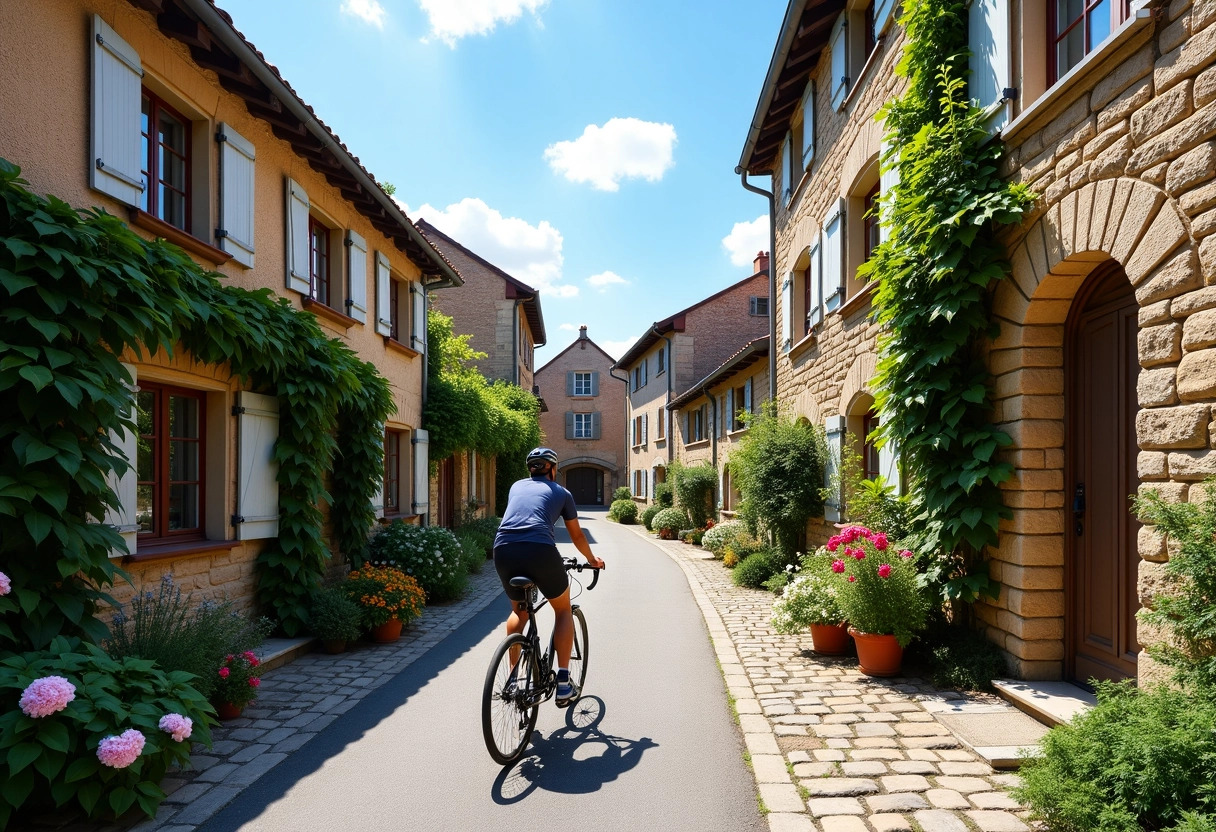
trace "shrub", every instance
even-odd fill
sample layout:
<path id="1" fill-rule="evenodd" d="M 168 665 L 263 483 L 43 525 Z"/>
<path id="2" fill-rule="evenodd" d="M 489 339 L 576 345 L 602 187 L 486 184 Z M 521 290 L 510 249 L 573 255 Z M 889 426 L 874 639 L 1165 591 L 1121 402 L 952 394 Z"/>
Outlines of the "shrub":
<path id="1" fill-rule="evenodd" d="M 674 490 L 672 482 L 664 481 L 665 482 L 656 483 L 653 488 L 653 496 L 655 503 L 664 508 L 671 508 L 674 504 Z"/>
<path id="2" fill-rule="evenodd" d="M 651 530 L 653 521 L 656 515 L 664 508 L 657 504 L 652 504 L 645 509 L 642 513 L 641 518 L 644 525 L 647 530 Z"/>
<path id="3" fill-rule="evenodd" d="M 240 653 L 230 654 L 224 658 L 216 672 L 218 680 L 211 699 L 216 705 L 226 703 L 241 709 L 256 699 L 257 689 L 260 685 L 260 675 L 257 669 L 261 662 L 251 650 Z"/>
<path id="4" fill-rule="evenodd" d="M 448 529 L 436 526 L 415 526 L 399 520 L 379 529 L 369 541 L 369 557 L 374 564 L 396 567 L 418 582 L 426 594 L 427 603 L 440 603 L 456 599 L 464 593 L 468 580 L 468 570 L 462 559 L 462 550 L 455 536 Z"/>
<path id="5" fill-rule="evenodd" d="M 210 726 L 215 723 L 205 697 L 190 684 L 190 675 L 183 671 L 164 672 L 151 661 L 132 657 L 114 659 L 96 646 L 58 636 L 45 651 L 12 655 L 0 662 L 0 782 L 0 828 L 6 827 L 13 812 L 22 807 L 39 808 L 75 803 L 92 818 L 114 818 L 137 804 L 151 818 L 165 795 L 158 785 L 171 765 L 188 767 L 192 741 L 210 746 Z M 74 697 L 63 706 L 65 695 L 52 702 L 43 699 L 42 717 L 32 718 L 20 708 L 20 698 L 34 681 L 54 676 L 67 680 Z M 135 759 L 122 767 L 103 765 L 98 755 L 104 739 L 117 737 L 124 750 L 118 756 L 129 758 L 143 742 Z M 172 713 L 190 720 L 167 720 L 163 730 L 160 721 Z M 102 753 L 113 763 L 122 762 L 109 754 L 112 739 Z"/>
<path id="6" fill-rule="evenodd" d="M 1002 652 L 980 632 L 950 626 L 930 648 L 929 662 L 932 681 L 935 686 L 963 690 L 991 690 L 992 680 L 1006 672 Z"/>
<path id="7" fill-rule="evenodd" d="M 749 555 L 740 561 L 735 567 L 732 574 L 732 580 L 736 585 L 756 589 L 762 588 L 766 582 L 782 569 L 777 557 L 765 549 Z"/>
<path id="8" fill-rule="evenodd" d="M 615 500 L 611 505 L 608 515 L 608 519 L 624 524 L 629 525 L 636 523 L 638 515 L 638 511 L 637 504 L 631 499 Z"/>
<path id="9" fill-rule="evenodd" d="M 743 524 L 737 521 L 724 521 L 707 530 L 702 538 L 702 546 L 716 555 L 721 555 L 729 544 L 735 541 L 742 541 L 749 538 L 746 528 Z"/>
<path id="10" fill-rule="evenodd" d="M 691 520 L 691 525 L 700 528 L 713 516 L 712 498 L 714 490 L 718 482 L 718 471 L 707 462 L 689 466 L 673 462 L 671 468 L 676 500 L 680 507 L 684 509 Z"/>
<path id="11" fill-rule="evenodd" d="M 684 541 L 690 544 L 700 546 L 703 540 L 704 531 L 700 529 L 694 529 L 685 532 L 683 536 Z"/>
<path id="12" fill-rule="evenodd" d="M 1021 770 L 1022 786 L 1014 793 L 1051 832 L 1114 831 L 1150 829 L 1203 829 L 1202 819 L 1183 822 L 1186 812 L 1216 815 L 1216 696 L 1212 690 L 1190 691 L 1161 687 L 1140 691 L 1131 683 L 1101 683 L 1097 685 L 1098 705 L 1074 718 L 1070 724 L 1053 728 L 1042 741 L 1043 757 L 1026 759 Z"/>
<path id="13" fill-rule="evenodd" d="M 674 508 L 667 508 L 659 512 L 652 521 L 652 528 L 657 531 L 665 539 L 674 539 L 675 535 L 681 530 L 688 528 L 689 520 L 682 509 Z"/>
<path id="14" fill-rule="evenodd" d="M 355 641 L 361 633 L 361 621 L 362 615 L 360 607 L 338 588 L 332 588 L 319 592 L 314 596 L 309 621 L 310 628 L 315 635 L 323 640 L 342 641 Z"/>
<path id="15" fill-rule="evenodd" d="M 732 569 L 736 567 L 740 561 L 738 554 L 733 549 L 727 548 L 724 552 L 722 560 L 723 560 L 723 566 L 729 569 Z"/>
<path id="16" fill-rule="evenodd" d="M 419 616 L 425 603 L 425 592 L 416 580 L 393 567 L 366 564 L 353 573 L 338 587 L 349 598 L 360 605 L 363 626 L 368 629 L 385 624 L 394 617 L 407 624 Z"/>
<path id="17" fill-rule="evenodd" d="M 612 499 L 613 502 L 624 500 L 632 500 L 633 495 L 630 488 L 626 486 L 617 487 L 613 492 Z"/>
<path id="18" fill-rule="evenodd" d="M 841 624 L 845 619 L 838 600 L 839 582 L 830 569 L 830 557 L 823 549 L 803 559 L 802 567 L 790 583 L 783 588 L 781 596 L 774 605 L 770 621 L 778 633 L 790 634 L 803 631 L 811 624 Z"/>
<path id="19" fill-rule="evenodd" d="M 462 527 L 455 530 L 454 534 L 461 549 L 461 562 L 468 573 L 473 574 L 479 573 L 486 560 L 482 537 Z"/>
<path id="20" fill-rule="evenodd" d="M 901 647 L 907 646 L 914 634 L 925 626 L 929 609 L 928 599 L 919 586 L 912 551 L 895 552 L 884 535 L 859 526 L 851 526 L 829 540 L 826 549 L 834 555 L 841 548 L 840 556 L 830 565 L 840 582 L 839 604 L 851 626 L 864 633 L 894 635 Z"/>

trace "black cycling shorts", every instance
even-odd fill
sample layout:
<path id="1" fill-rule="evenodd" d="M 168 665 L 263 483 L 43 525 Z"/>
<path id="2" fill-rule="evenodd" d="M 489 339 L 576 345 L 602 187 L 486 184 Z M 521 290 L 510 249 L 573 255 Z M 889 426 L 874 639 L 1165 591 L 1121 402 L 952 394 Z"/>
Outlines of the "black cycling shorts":
<path id="1" fill-rule="evenodd" d="M 510 586 L 510 579 L 516 577 L 529 577 L 546 598 L 551 600 L 561 596 L 569 586 L 566 570 L 559 551 L 555 545 L 535 542 L 518 542 L 499 545 L 494 548 L 494 563 L 507 596 L 513 601 L 525 601 L 525 590 Z"/>

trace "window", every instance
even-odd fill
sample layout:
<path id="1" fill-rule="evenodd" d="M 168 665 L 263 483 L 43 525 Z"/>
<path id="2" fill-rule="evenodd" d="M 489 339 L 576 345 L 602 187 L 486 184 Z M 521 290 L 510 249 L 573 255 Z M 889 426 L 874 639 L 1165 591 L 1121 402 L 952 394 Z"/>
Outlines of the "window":
<path id="1" fill-rule="evenodd" d="M 403 317 L 400 308 L 400 281 L 389 279 L 389 300 L 388 304 L 389 320 L 389 338 L 400 343 L 404 343 L 401 331 L 401 324 Z"/>
<path id="2" fill-rule="evenodd" d="M 636 447 L 646 445 L 647 441 L 648 419 L 647 415 L 643 414 L 635 417 L 633 423 L 633 446 Z"/>
<path id="3" fill-rule="evenodd" d="M 384 506 L 385 514 L 401 514 L 401 495 L 400 482 L 401 460 L 401 442 L 402 432 L 394 430 L 387 430 L 385 436 L 385 443 Z"/>
<path id="4" fill-rule="evenodd" d="M 592 372 L 575 372 L 573 383 L 573 396 L 592 396 Z"/>
<path id="5" fill-rule="evenodd" d="M 308 221 L 310 260 L 310 297 L 322 304 L 332 307 L 330 292 L 330 271 L 331 267 L 329 238 L 330 230 L 311 215 Z"/>
<path id="6" fill-rule="evenodd" d="M 656 356 L 657 367 L 656 372 L 656 377 L 663 374 L 665 371 L 665 361 L 666 351 L 665 347 L 660 349 Z"/>
<path id="7" fill-rule="evenodd" d="M 589 413 L 574 413 L 573 439 L 593 439 L 593 414 Z"/>
<path id="8" fill-rule="evenodd" d="M 1048 4 L 1049 41 L 1048 45 L 1049 83 L 1053 83 L 1081 61 L 1085 56 L 1114 32 L 1129 17 L 1129 0 L 1051 0 Z"/>
<path id="9" fill-rule="evenodd" d="M 144 539 L 197 539 L 203 537 L 203 467 L 205 459 L 204 420 L 205 398 L 202 392 L 142 382 L 136 397 L 138 426 L 136 520 L 140 537 Z"/>
<path id="10" fill-rule="evenodd" d="M 864 474 L 866 479 L 873 480 L 881 474 L 881 466 L 879 452 L 872 435 L 879 425 L 879 420 L 875 410 L 871 409 L 864 414 L 862 421 L 862 450 Z"/>
<path id="11" fill-rule="evenodd" d="M 661 441 L 665 440 L 665 423 L 666 421 L 664 409 L 660 407 L 657 413 L 657 432 L 656 441 Z"/>
<path id="12" fill-rule="evenodd" d="M 634 384 L 633 388 L 635 391 L 640 389 L 646 385 L 648 381 L 648 360 L 643 360 L 641 364 L 634 368 Z"/>
<path id="13" fill-rule="evenodd" d="M 871 0 L 866 5 L 864 12 L 864 28 L 863 32 L 864 42 L 864 53 L 867 57 L 872 53 L 876 46 L 877 42 L 877 33 L 875 29 L 875 1 Z"/>
<path id="14" fill-rule="evenodd" d="M 863 221 L 864 225 L 863 234 L 863 262 L 868 261 L 873 256 L 873 252 L 881 242 L 880 231 L 881 226 L 878 209 L 878 201 L 880 190 L 880 183 L 875 183 L 873 187 L 863 198 Z"/>
<path id="15" fill-rule="evenodd" d="M 707 438 L 706 427 L 706 420 L 707 406 L 703 405 L 694 411 L 690 411 L 687 415 L 688 421 L 688 436 L 685 443 L 692 443 L 701 441 Z"/>
<path id="16" fill-rule="evenodd" d="M 767 317 L 769 313 L 769 298 L 753 296 L 749 298 L 749 314 L 753 316 L 758 316 Z"/>
<path id="17" fill-rule="evenodd" d="M 142 156 L 143 164 L 142 174 L 145 185 L 140 197 L 140 208 L 175 227 L 189 232 L 190 226 L 189 210 L 190 138 L 191 128 L 188 120 L 162 100 L 146 89 L 142 91 L 141 114 Z"/>

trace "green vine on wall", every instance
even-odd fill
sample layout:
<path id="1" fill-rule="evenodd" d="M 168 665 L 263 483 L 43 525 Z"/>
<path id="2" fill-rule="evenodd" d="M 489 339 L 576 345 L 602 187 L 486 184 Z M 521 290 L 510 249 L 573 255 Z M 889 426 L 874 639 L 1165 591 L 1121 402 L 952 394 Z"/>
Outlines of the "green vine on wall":
<path id="1" fill-rule="evenodd" d="M 52 196 L 43 199 L 28 190 L 18 168 L 0 158 L 0 376 L 0 568 L 11 577 L 16 608 L 0 614 L 0 650 L 43 649 L 57 634 L 80 635 L 95 641 L 106 637 L 106 627 L 93 617 L 109 586 L 123 574 L 108 556 L 125 545 L 114 529 L 93 520 L 121 506 L 106 477 L 118 478 L 130 468 L 110 436 L 135 429 L 126 374 L 118 358 L 129 349 L 139 355 L 183 349 L 204 364 L 225 365 L 254 389 L 274 394 L 280 401 L 279 437 L 274 453 L 279 466 L 280 531 L 259 556 L 259 595 L 289 635 L 303 630 L 307 598 L 320 580 L 328 553 L 322 533 L 321 501 L 331 502 L 336 513 L 367 519 L 351 507 L 369 504 L 382 470 L 382 452 L 366 450 L 369 434 L 378 442 L 382 423 L 392 408 L 387 382 L 342 343 L 325 337 L 313 318 L 266 289 L 251 291 L 224 285 L 172 244 L 140 238 L 115 217 L 99 209 L 79 210 Z M 336 500 L 327 493 L 324 482 L 337 447 L 351 450 L 343 456 Z M 341 546 L 354 546 L 353 524 L 338 529 Z"/>
<path id="2" fill-rule="evenodd" d="M 990 379 L 981 347 L 998 333 L 990 315 L 990 288 L 1011 269 L 995 232 L 1000 225 L 1016 224 L 1036 197 L 1025 185 L 1007 183 L 998 175 L 1002 144 L 989 138 L 982 112 L 967 99 L 967 11 L 962 0 L 905 0 L 901 21 L 907 40 L 897 72 L 908 79 L 907 91 L 879 112 L 888 129 L 888 145 L 900 149 L 897 162 L 889 153 L 882 163 L 898 167 L 899 182 L 882 207 L 890 235 L 863 270 L 880 281 L 873 303 L 881 327 L 875 401 L 881 415 L 880 439 L 897 443 L 912 488 L 919 550 L 936 553 L 923 565 L 929 581 L 949 599 L 976 600 L 982 593 L 995 597 L 998 588 L 979 559 L 985 547 L 997 544 L 1000 519 L 1010 516 L 998 485 L 1012 476 L 1012 467 L 999 459 L 999 450 L 1011 444 L 1011 437 L 991 423 Z"/>

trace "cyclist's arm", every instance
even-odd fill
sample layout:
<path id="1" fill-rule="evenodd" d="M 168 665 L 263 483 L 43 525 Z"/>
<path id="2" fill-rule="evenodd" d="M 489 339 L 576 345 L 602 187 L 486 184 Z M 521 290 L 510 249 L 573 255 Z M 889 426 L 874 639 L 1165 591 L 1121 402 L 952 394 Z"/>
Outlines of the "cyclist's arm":
<path id="1" fill-rule="evenodd" d="M 594 555 L 577 519 L 565 520 L 566 528 L 572 542 L 576 548 L 586 559 L 591 565 L 601 569 L 605 567 L 604 561 L 595 555 Z"/>

